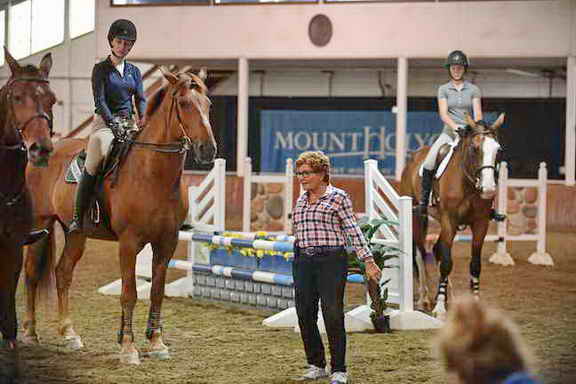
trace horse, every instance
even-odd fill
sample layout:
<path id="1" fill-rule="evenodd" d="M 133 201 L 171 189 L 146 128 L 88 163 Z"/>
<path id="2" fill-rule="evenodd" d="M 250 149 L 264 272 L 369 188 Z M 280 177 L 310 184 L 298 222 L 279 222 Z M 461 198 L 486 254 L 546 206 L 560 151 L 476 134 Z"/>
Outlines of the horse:
<path id="1" fill-rule="evenodd" d="M 205 83 L 206 73 L 203 69 L 198 75 L 191 73 L 173 73 L 162 69 L 166 84 L 151 97 L 146 112 L 148 124 L 131 143 L 130 149 L 117 172 L 117 179 L 108 177 L 103 180 L 103 209 L 110 219 L 108 230 L 102 228 L 102 224 L 86 228 L 90 220 L 86 217 L 83 231 L 65 232 L 65 245 L 58 263 L 54 268 L 54 236 L 52 230 L 43 243 L 29 248 L 26 263 L 26 283 L 29 293 L 25 326 L 25 337 L 28 342 L 37 343 L 34 294 L 49 271 L 55 271 L 59 310 L 59 332 L 69 348 L 76 350 L 83 347 L 83 342 L 74 329 L 70 313 L 69 292 L 75 265 L 82 256 L 87 237 L 118 241 L 122 285 L 120 302 L 122 311 L 117 341 L 120 345 L 120 363 L 125 364 L 140 364 L 139 355 L 134 343 L 132 317 L 137 298 L 135 272 L 136 255 L 150 242 L 153 252 L 153 271 L 149 315 L 145 334 L 149 342 L 149 356 L 161 359 L 170 359 L 169 351 L 162 339 L 161 308 L 164 295 L 166 272 L 178 242 L 178 233 L 188 211 L 187 193 L 182 178 L 185 156 L 189 149 L 197 162 L 205 164 L 212 163 L 216 152 L 216 144 L 208 118 L 210 104 Z M 68 165 L 76 155 L 86 147 L 86 140 L 66 139 L 57 142 L 51 164 L 46 172 L 40 173 L 30 170 L 31 191 L 42 203 L 37 205 L 35 212 L 36 224 L 52 229 L 56 221 L 65 228 L 72 218 L 76 184 L 67 184 L 63 177 Z"/>
<path id="2" fill-rule="evenodd" d="M 430 214 L 440 223 L 441 229 L 438 239 L 433 248 L 433 252 L 440 269 L 440 278 L 435 306 L 431 312 L 440 319 L 445 319 L 448 297 L 448 279 L 453 265 L 451 251 L 456 232 L 464 226 L 470 226 L 472 234 L 470 270 L 470 286 L 474 296 L 479 298 L 479 281 L 481 269 L 481 254 L 484 240 L 488 230 L 490 212 L 496 192 L 496 181 L 497 155 L 502 149 L 497 139 L 498 129 L 505 119 L 502 113 L 493 124 L 489 125 L 483 121 L 474 122 L 467 114 L 467 126 L 460 134 L 452 155 L 440 179 L 434 179 L 433 193 L 438 203 L 430 209 Z M 426 253 L 425 242 L 428 224 L 427 217 L 421 217 L 415 212 L 413 219 L 413 231 L 416 262 L 416 274 L 419 297 L 416 307 L 428 310 L 432 307 L 427 287 L 427 274 L 423 259 Z M 416 203 L 421 193 L 421 178 L 418 174 L 429 148 L 425 147 L 416 152 L 403 171 L 400 183 L 400 191 L 402 196 L 411 196 Z"/>
<path id="3" fill-rule="evenodd" d="M 52 107 L 57 99 L 49 87 L 48 77 L 52 64 L 51 53 L 45 54 L 38 67 L 32 65 L 20 66 L 5 47 L 5 60 L 10 67 L 11 75 L 8 81 L 0 90 L 0 165 L 0 249 L 0 332 L 3 338 L 3 343 L 11 350 L 17 349 L 17 318 L 15 304 L 16 290 L 23 262 L 23 245 L 33 226 L 32 205 L 32 198 L 26 186 L 26 169 L 29 159 L 33 165 L 40 167 L 46 166 L 53 148 L 51 140 L 52 128 Z"/>

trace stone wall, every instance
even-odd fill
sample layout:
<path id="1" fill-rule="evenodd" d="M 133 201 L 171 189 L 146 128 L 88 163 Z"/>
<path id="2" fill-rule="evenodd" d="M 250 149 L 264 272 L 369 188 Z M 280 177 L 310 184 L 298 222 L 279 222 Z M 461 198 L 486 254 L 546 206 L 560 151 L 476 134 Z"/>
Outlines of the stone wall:
<path id="1" fill-rule="evenodd" d="M 535 187 L 513 187 L 508 189 L 507 195 L 508 199 L 507 216 L 508 216 L 507 225 L 507 234 L 514 236 L 524 234 L 537 234 L 538 196 L 539 190 Z"/>
<path id="2" fill-rule="evenodd" d="M 279 232 L 287 230 L 283 222 L 285 198 L 285 189 L 286 185 L 281 183 L 252 183 L 251 196 L 251 207 L 250 232 L 266 231 Z"/>

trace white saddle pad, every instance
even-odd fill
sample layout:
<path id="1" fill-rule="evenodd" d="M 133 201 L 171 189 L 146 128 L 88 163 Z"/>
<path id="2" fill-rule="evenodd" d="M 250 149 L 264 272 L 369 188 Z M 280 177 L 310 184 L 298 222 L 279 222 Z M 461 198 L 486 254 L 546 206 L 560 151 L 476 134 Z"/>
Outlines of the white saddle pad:
<path id="1" fill-rule="evenodd" d="M 454 152 L 454 149 L 457 145 L 459 141 L 459 137 L 451 143 L 447 145 L 450 147 L 448 152 L 438 167 L 435 174 L 435 178 L 438 179 L 441 177 L 447 167 L 448 164 Z M 423 165 L 421 165 L 419 169 L 419 176 L 423 176 Z"/>

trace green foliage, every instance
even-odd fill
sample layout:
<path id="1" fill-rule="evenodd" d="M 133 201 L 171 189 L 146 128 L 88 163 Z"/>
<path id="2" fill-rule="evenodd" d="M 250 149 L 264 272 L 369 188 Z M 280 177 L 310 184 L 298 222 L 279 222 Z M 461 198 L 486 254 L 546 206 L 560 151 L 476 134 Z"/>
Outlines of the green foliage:
<path id="1" fill-rule="evenodd" d="M 377 332 L 389 332 L 389 327 L 382 327 L 382 320 L 384 316 L 384 312 L 387 308 L 388 290 L 386 286 L 390 281 L 390 279 L 385 280 L 377 284 L 367 279 L 365 272 L 365 264 L 359 261 L 354 253 L 349 259 L 349 270 L 361 273 L 364 277 L 367 290 L 372 301 L 371 306 L 372 312 L 370 316 L 375 328 Z M 360 228 L 366 239 L 375 261 L 380 269 L 391 268 L 395 267 L 388 264 L 387 261 L 402 254 L 402 250 L 396 247 L 372 242 L 379 229 L 382 225 L 393 226 L 399 226 L 398 222 L 382 219 L 374 219 L 370 221 L 364 217 L 359 223 Z"/>

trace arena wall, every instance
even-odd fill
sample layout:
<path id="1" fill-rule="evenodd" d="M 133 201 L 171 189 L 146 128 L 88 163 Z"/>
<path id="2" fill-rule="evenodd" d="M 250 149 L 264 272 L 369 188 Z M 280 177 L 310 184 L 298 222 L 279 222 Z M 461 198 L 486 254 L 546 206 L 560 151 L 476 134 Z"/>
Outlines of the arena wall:
<path id="1" fill-rule="evenodd" d="M 562 184 L 549 184 L 547 198 L 547 230 L 556 231 L 576 231 L 576 188 L 566 186 Z M 226 228 L 230 230 L 236 230 L 240 231 L 242 227 L 242 209 L 243 179 L 229 174 L 226 178 L 226 189 L 227 193 L 226 210 Z M 347 191 L 350 195 L 352 199 L 355 212 L 365 212 L 364 178 L 355 178 L 333 177 L 332 184 Z M 204 175 L 196 175 L 188 173 L 184 176 L 187 183 L 193 185 L 199 183 Z M 293 201 L 295 202 L 298 197 L 300 186 L 295 178 Z M 393 185 L 397 187 L 397 181 L 390 180 Z M 268 230 L 277 230 L 277 228 L 268 228 Z"/>
<path id="2" fill-rule="evenodd" d="M 138 25 L 151 27 L 142 29 L 132 55 L 133 59 L 149 60 L 188 59 L 232 59 L 240 57 L 259 59 L 322 59 L 403 57 L 440 58 L 454 48 L 464 48 L 473 57 L 566 57 L 576 54 L 576 2 L 569 0 L 540 1 L 447 2 L 437 3 L 377 3 L 286 5 L 282 4 L 251 6 L 175 6 L 153 7 L 112 7 L 108 1 L 97 1 L 96 34 L 103 37 L 111 22 L 118 18 L 129 18 Z M 308 25 L 313 16 L 321 13 L 331 19 L 334 33 L 329 45 L 319 48 L 312 44 L 308 37 Z M 109 49 L 106 41 L 100 38 L 97 42 L 97 55 L 105 56 Z"/>

